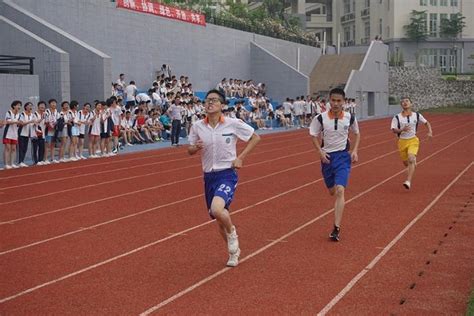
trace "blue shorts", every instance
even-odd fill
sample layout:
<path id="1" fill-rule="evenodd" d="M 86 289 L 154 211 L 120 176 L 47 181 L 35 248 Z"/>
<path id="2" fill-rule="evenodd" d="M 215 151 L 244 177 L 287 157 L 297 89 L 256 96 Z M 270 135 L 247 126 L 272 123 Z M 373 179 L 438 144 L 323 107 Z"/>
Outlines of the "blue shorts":
<path id="1" fill-rule="evenodd" d="M 211 206 L 213 198 L 217 196 L 221 197 L 225 202 L 225 208 L 229 211 L 229 207 L 232 202 L 234 196 L 235 190 L 237 186 L 238 178 L 237 172 L 233 169 L 226 169 L 220 171 L 214 172 L 204 173 L 205 195 L 207 207 L 209 211 L 209 215 L 214 219 L 214 218 L 210 211 Z"/>
<path id="2" fill-rule="evenodd" d="M 351 167 L 351 157 L 348 151 L 340 151 L 336 152 L 329 153 L 330 159 L 330 164 L 321 163 L 323 177 L 326 185 L 329 189 L 336 185 L 340 185 L 346 187 L 347 185 Z"/>
<path id="3" fill-rule="evenodd" d="M 45 138 L 45 142 L 47 143 L 51 143 L 55 141 L 54 138 L 54 136 L 48 135 L 46 135 Z"/>

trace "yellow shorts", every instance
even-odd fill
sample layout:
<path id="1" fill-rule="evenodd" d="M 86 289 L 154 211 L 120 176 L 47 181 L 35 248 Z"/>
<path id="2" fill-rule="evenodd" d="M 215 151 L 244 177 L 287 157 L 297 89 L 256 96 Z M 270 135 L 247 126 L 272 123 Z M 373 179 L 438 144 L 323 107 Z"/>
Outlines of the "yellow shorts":
<path id="1" fill-rule="evenodd" d="M 410 154 L 416 156 L 418 152 L 419 148 L 419 141 L 418 137 L 412 137 L 414 138 L 406 139 L 399 139 L 398 142 L 398 147 L 400 155 L 402 161 L 407 161 Z"/>

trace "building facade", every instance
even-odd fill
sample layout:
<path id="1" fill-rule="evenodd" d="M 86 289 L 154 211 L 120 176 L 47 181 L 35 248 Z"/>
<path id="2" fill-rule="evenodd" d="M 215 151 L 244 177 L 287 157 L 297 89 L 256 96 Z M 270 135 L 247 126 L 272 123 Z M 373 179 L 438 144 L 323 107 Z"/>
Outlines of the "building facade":
<path id="1" fill-rule="evenodd" d="M 339 36 L 341 46 L 348 46 L 367 45 L 376 37 L 382 37 L 384 42 L 389 45 L 389 52 L 399 59 L 402 55 L 405 65 L 415 65 L 417 62 L 422 65 L 439 68 L 444 72 L 474 72 L 474 0 L 292 0 L 291 5 L 286 9 L 286 13 L 299 16 L 308 32 L 315 33 L 322 42 L 325 37 L 327 45 L 336 45 Z M 428 39 L 417 44 L 407 39 L 405 27 L 410 21 L 412 10 L 421 11 L 426 11 L 426 29 L 428 33 Z M 462 32 L 455 41 L 442 37 L 440 33 L 441 19 L 449 18 L 460 12 L 465 18 L 466 26 Z"/>

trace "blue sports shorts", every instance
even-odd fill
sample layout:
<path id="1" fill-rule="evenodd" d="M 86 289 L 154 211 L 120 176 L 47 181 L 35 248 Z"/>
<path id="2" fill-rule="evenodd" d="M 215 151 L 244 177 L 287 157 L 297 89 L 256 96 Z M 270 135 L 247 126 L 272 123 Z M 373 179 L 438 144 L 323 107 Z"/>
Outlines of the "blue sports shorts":
<path id="1" fill-rule="evenodd" d="M 330 159 L 329 157 L 330 162 L 329 164 L 321 163 L 322 172 L 326 186 L 330 189 L 336 185 L 340 185 L 346 187 L 347 185 L 351 168 L 351 157 L 349 151 L 339 151 L 335 152 L 329 153 Z"/>
<path id="2" fill-rule="evenodd" d="M 217 196 L 221 197 L 225 202 L 225 208 L 229 211 L 229 207 L 232 202 L 234 196 L 235 190 L 237 186 L 238 178 L 237 172 L 233 169 L 227 169 L 219 171 L 204 173 L 205 195 L 207 207 L 209 211 L 209 215 L 214 219 L 214 218 L 210 211 L 211 206 L 213 198 Z"/>

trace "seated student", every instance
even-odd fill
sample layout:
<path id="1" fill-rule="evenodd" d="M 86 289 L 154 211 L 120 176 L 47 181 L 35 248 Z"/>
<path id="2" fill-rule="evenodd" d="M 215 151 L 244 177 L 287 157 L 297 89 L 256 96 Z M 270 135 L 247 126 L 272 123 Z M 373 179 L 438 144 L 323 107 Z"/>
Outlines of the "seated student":
<path id="1" fill-rule="evenodd" d="M 138 110 L 136 114 L 135 123 L 134 125 L 137 129 L 140 134 L 145 140 L 145 142 L 149 143 L 153 143 L 153 141 L 150 132 L 147 127 L 146 124 L 146 119 L 147 119 L 144 113 L 143 109 L 138 109 Z"/>
<path id="2" fill-rule="evenodd" d="M 159 120 L 159 118 L 158 113 L 154 111 L 150 111 L 148 117 L 146 121 L 146 125 L 151 134 L 153 139 L 156 141 L 161 141 L 161 137 L 160 136 L 163 130 L 163 126 Z"/>
<path id="3" fill-rule="evenodd" d="M 125 115 L 125 119 L 121 122 L 123 122 L 123 126 L 126 132 L 128 132 L 128 139 L 131 143 L 133 139 L 135 143 L 141 144 L 145 142 L 145 140 L 140 134 L 136 125 L 136 121 L 132 116 L 130 111 L 126 111 Z"/>
<path id="4" fill-rule="evenodd" d="M 257 126 L 258 129 L 266 129 L 264 120 L 260 118 L 260 114 L 258 110 L 259 109 L 254 108 L 253 107 L 249 116 L 249 122 L 252 126 L 253 125 Z"/>
<path id="5" fill-rule="evenodd" d="M 171 120 L 169 116 L 164 112 L 160 117 L 159 119 L 163 126 L 165 133 L 164 135 L 167 136 L 164 138 L 169 139 L 171 132 Z"/>
<path id="6" fill-rule="evenodd" d="M 282 106 L 279 106 L 275 112 L 275 117 L 280 126 L 284 127 L 287 129 L 289 127 L 290 121 L 285 115 L 283 111 Z"/>

